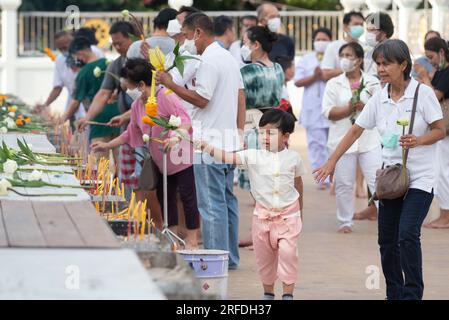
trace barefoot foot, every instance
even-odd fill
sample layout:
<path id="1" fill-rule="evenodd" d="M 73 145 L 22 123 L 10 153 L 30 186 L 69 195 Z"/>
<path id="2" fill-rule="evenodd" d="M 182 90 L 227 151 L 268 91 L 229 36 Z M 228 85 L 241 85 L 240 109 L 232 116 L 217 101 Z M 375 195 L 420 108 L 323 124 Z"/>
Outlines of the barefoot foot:
<path id="1" fill-rule="evenodd" d="M 369 206 L 360 212 L 354 214 L 353 220 L 365 220 L 376 221 L 377 219 L 377 209 L 375 205 L 370 205 L 372 206 Z"/>
<path id="2" fill-rule="evenodd" d="M 342 233 L 347 234 L 352 233 L 352 228 L 348 226 L 344 226 L 338 229 L 338 233 Z"/>

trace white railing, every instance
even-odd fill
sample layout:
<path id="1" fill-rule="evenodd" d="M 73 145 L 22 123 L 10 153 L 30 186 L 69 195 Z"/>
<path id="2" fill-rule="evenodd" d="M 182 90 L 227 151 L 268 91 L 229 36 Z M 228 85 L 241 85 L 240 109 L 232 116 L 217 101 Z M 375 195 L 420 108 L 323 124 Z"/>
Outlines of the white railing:
<path id="1" fill-rule="evenodd" d="M 59 31 L 65 28 L 65 22 L 68 15 L 64 12 L 19 12 L 18 52 L 20 56 L 40 56 L 43 48 L 47 47 L 55 49 L 54 40 L 54 34 Z M 285 27 L 285 33 L 295 39 L 296 49 L 299 53 L 312 49 L 312 31 L 319 26 L 324 26 L 330 28 L 335 39 L 342 36 L 341 21 L 343 14 L 342 12 L 316 11 L 290 11 L 288 12 L 281 12 L 282 20 Z M 80 24 L 83 25 L 90 20 L 95 19 L 99 19 L 105 22 L 109 27 L 115 22 L 123 19 L 120 12 L 80 12 Z M 147 34 L 151 33 L 153 28 L 153 20 L 157 13 L 153 12 L 137 12 L 133 13 L 142 23 Z M 237 31 L 241 18 L 246 15 L 255 13 L 251 11 L 231 11 L 227 12 L 207 12 L 209 16 L 227 15 L 234 19 Z"/>

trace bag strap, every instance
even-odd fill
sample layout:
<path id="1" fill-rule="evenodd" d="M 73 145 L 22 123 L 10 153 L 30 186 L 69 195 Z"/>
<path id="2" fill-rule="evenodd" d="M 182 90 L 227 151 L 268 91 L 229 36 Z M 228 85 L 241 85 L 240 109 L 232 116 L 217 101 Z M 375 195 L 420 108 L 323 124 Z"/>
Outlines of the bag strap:
<path id="1" fill-rule="evenodd" d="M 416 88 L 413 103 L 411 118 L 408 135 L 412 134 L 413 129 L 414 125 L 415 118 L 417 106 L 418 97 L 419 93 L 419 88 L 421 84 L 419 82 Z M 409 149 L 406 149 L 405 154 L 405 165 L 407 162 L 409 151 Z"/>

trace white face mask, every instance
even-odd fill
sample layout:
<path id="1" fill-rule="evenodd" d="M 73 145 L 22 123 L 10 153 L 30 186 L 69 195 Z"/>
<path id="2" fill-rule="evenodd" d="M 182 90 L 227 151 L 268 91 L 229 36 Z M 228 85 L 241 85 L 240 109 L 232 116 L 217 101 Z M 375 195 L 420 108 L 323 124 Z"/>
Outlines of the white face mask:
<path id="1" fill-rule="evenodd" d="M 281 25 L 281 19 L 278 17 L 270 19 L 269 18 L 267 26 L 270 31 L 273 32 L 277 32 Z"/>
<path id="2" fill-rule="evenodd" d="M 128 89 L 126 92 L 126 94 L 130 96 L 134 101 L 140 98 L 142 94 L 142 92 L 137 88 L 133 89 Z"/>
<path id="3" fill-rule="evenodd" d="M 367 45 L 371 47 L 374 47 L 380 42 L 376 40 L 377 36 L 376 34 L 371 32 L 367 32 L 366 37 L 365 35 Z"/>
<path id="4" fill-rule="evenodd" d="M 185 50 L 192 55 L 197 55 L 198 53 L 197 48 L 195 42 L 196 39 L 195 38 L 190 40 L 189 39 L 185 39 L 184 46 Z"/>
<path id="5" fill-rule="evenodd" d="M 244 61 L 251 61 L 251 50 L 247 45 L 243 45 L 241 48 L 241 54 Z"/>
<path id="6" fill-rule="evenodd" d="M 326 49 L 330 42 L 331 41 L 315 41 L 313 45 L 316 52 L 320 53 L 324 53 Z"/>
<path id="7" fill-rule="evenodd" d="M 167 29 L 167 32 L 170 37 L 172 37 L 180 33 L 181 33 L 181 29 L 182 27 L 178 20 L 176 19 L 174 19 L 169 21 Z"/>
<path id="8" fill-rule="evenodd" d="M 347 58 L 341 58 L 340 61 L 340 67 L 343 71 L 343 72 L 347 73 L 353 71 L 355 68 L 355 61 Z"/>

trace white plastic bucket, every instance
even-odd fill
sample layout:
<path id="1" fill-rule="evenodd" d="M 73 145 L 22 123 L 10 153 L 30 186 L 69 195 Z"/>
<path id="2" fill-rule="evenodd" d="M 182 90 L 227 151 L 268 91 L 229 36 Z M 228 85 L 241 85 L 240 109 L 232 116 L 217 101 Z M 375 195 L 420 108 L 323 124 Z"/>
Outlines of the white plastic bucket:
<path id="1" fill-rule="evenodd" d="M 177 251 L 195 272 L 196 277 L 200 282 L 203 293 L 207 295 L 212 295 L 221 299 L 227 299 L 228 275 L 228 267 L 229 251 L 200 249 L 201 250 L 183 250 Z"/>

